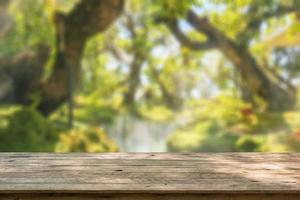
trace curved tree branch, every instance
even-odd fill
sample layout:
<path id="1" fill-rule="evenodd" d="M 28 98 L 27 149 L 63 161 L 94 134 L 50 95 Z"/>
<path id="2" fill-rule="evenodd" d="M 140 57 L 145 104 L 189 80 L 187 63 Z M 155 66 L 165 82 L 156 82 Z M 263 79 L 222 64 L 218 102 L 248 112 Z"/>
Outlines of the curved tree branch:
<path id="1" fill-rule="evenodd" d="M 269 110 L 278 110 L 290 108 L 295 104 L 295 93 L 285 87 L 282 87 L 283 83 L 279 80 L 273 80 L 264 73 L 261 66 L 259 64 L 246 46 L 240 46 L 238 42 L 233 40 L 225 35 L 225 34 L 212 25 L 206 17 L 198 17 L 197 14 L 192 11 L 188 12 L 187 20 L 196 30 L 204 34 L 209 38 L 214 41 L 217 45 L 219 50 L 228 58 L 237 69 L 240 73 L 242 78 L 253 95 L 257 95 L 268 102 Z"/>
<path id="2" fill-rule="evenodd" d="M 178 20 L 169 20 L 167 23 L 167 24 L 169 28 L 172 32 L 178 41 L 183 45 L 193 50 L 207 50 L 212 49 L 217 47 L 216 43 L 210 38 L 207 41 L 203 42 L 199 42 L 192 40 L 189 38 L 180 30 Z"/>

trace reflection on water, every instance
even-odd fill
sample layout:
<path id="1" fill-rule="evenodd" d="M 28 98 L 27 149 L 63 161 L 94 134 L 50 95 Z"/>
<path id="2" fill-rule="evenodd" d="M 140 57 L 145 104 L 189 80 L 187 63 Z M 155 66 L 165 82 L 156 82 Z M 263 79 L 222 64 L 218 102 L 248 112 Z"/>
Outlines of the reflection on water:
<path id="1" fill-rule="evenodd" d="M 175 123 L 160 123 L 138 119 L 134 117 L 130 116 L 121 116 L 116 119 L 114 124 L 110 126 L 104 127 L 109 137 L 117 143 L 119 147 L 121 152 L 167 152 L 166 141 L 168 136 L 176 127 Z"/>

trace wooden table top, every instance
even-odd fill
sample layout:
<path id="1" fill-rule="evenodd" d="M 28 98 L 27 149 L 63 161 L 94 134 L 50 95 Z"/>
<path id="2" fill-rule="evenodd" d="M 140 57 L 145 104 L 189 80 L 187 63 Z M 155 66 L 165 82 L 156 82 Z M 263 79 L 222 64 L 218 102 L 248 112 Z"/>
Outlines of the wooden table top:
<path id="1" fill-rule="evenodd" d="M 280 154 L 240 153 L 221 153 L 215 154 L 211 153 L 191 154 L 147 153 L 123 153 L 91 154 L 80 153 L 66 154 L 34 153 L 0 153 L 0 194 L 21 193 L 112 193 L 116 194 L 120 193 L 212 193 L 216 194 L 221 193 L 300 193 L 300 154 L 296 153 Z"/>

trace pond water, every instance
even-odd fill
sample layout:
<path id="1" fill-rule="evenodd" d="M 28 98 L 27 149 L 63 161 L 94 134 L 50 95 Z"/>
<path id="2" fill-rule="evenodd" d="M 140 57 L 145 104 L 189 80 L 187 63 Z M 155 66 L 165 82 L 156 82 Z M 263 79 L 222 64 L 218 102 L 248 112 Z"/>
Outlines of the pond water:
<path id="1" fill-rule="evenodd" d="M 175 123 L 161 123 L 150 121 L 143 120 L 130 116 L 121 116 L 116 119 L 114 124 L 110 126 L 104 128 L 110 138 L 117 143 L 119 147 L 121 152 L 167 152 L 167 147 L 166 142 L 169 135 L 173 132 L 176 127 Z"/>

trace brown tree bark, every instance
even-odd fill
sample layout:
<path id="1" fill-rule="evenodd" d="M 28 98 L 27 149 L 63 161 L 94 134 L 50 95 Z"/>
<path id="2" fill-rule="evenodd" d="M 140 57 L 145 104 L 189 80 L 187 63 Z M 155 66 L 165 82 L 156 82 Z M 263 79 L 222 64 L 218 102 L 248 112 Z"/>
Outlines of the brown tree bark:
<path id="1" fill-rule="evenodd" d="M 106 30 L 122 13 L 124 5 L 124 0 L 81 0 L 69 14 L 58 13 L 55 18 L 56 22 L 57 40 L 55 61 L 53 67 L 53 71 L 50 77 L 41 83 L 41 76 L 39 77 L 39 82 L 32 83 L 29 77 L 26 84 L 31 86 L 26 88 L 21 85 L 20 87 L 14 87 L 14 94 L 23 94 L 19 98 L 15 98 L 13 103 L 27 104 L 31 103 L 29 96 L 33 93 L 38 93 L 42 96 L 37 108 L 43 115 L 48 115 L 58 108 L 68 98 L 68 75 L 70 68 L 73 73 L 75 82 L 78 82 L 80 78 L 80 64 L 85 44 L 89 38 Z M 34 58 L 31 58 L 32 64 L 34 64 Z M 17 72 L 14 76 L 18 76 Z M 38 63 L 39 65 L 45 63 Z"/>
<path id="2" fill-rule="evenodd" d="M 74 74 L 74 78 L 78 83 L 80 75 L 80 63 L 85 43 L 89 38 L 98 33 L 105 31 L 118 17 L 122 12 L 124 4 L 124 0 L 82 0 L 74 9 L 72 12 L 64 17 L 64 32 L 65 36 L 64 47 L 64 52 L 57 51 L 56 60 L 54 67 L 54 71 L 51 77 L 46 82 L 42 84 L 43 98 L 38 108 L 43 114 L 49 114 L 65 101 L 67 97 L 67 86 L 68 66 L 72 67 Z"/>

